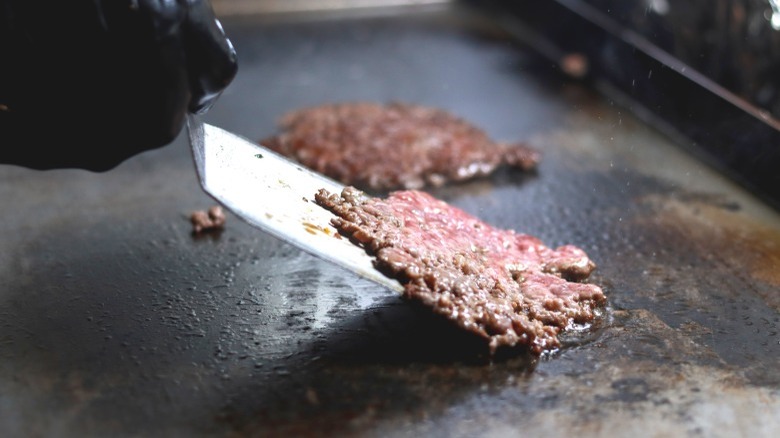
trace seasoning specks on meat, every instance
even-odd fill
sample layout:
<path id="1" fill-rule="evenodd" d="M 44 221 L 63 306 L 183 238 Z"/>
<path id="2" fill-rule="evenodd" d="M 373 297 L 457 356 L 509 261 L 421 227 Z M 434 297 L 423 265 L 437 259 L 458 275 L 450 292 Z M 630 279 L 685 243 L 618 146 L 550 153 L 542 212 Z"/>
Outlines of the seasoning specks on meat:
<path id="1" fill-rule="evenodd" d="M 596 317 L 597 308 L 607 300 L 597 285 L 575 282 L 587 278 L 596 266 L 580 248 L 568 245 L 551 250 L 535 237 L 495 228 L 458 209 L 419 191 L 394 192 L 386 199 L 369 197 L 353 187 L 348 187 L 340 194 L 332 194 L 323 189 L 316 195 L 316 202 L 337 215 L 331 222 L 335 227 L 361 244 L 376 257 L 376 264 L 379 269 L 398 279 L 404 285 L 406 298 L 418 301 L 450 319 L 462 328 L 488 339 L 492 351 L 501 346 L 526 345 L 536 354 L 559 347 L 558 333 L 574 325 L 588 323 Z"/>
<path id="2" fill-rule="evenodd" d="M 441 185 L 449 181 L 459 181 L 490 174 L 501 164 L 528 170 L 535 168 L 539 160 L 539 152 L 525 145 L 495 143 L 480 129 L 442 110 L 407 104 L 341 103 L 301 109 L 285 116 L 281 121 L 282 133 L 274 137 L 262 140 L 262 144 L 284 155 L 294 158 L 308 167 L 345 183 L 366 189 L 419 188 L 425 185 Z"/>

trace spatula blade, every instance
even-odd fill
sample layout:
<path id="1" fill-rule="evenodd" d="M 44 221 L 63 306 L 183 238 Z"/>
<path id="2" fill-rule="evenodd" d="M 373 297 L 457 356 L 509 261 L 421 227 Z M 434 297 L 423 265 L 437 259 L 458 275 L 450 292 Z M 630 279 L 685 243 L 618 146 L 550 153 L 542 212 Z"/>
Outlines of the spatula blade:
<path id="1" fill-rule="evenodd" d="M 256 227 L 323 259 L 334 263 L 392 290 L 399 292 L 404 289 L 398 282 L 385 276 L 374 268 L 371 257 L 364 250 L 340 235 L 330 222 L 334 215 L 314 202 L 314 195 L 322 187 L 333 193 L 340 193 L 344 186 L 285 158 L 268 149 L 222 129 L 202 122 L 194 116 L 188 118 L 189 137 L 197 172 L 203 189 L 234 214 Z"/>

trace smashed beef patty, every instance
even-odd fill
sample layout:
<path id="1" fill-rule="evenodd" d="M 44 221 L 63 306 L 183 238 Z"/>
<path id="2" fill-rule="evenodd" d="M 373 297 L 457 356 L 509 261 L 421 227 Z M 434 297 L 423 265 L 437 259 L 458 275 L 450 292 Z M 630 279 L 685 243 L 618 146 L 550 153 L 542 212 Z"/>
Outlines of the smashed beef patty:
<path id="1" fill-rule="evenodd" d="M 260 141 L 263 145 L 284 155 L 293 158 L 310 168 L 347 184 L 366 189 L 420 188 L 425 185 L 441 185 L 449 181 L 459 181 L 490 174 L 499 166 L 506 165 L 528 170 L 535 168 L 540 158 L 538 151 L 522 144 L 495 143 L 480 129 L 442 110 L 407 104 L 340 103 L 302 109 L 286 114 L 280 123 L 282 131 L 279 135 Z"/>
<path id="2" fill-rule="evenodd" d="M 331 224 L 375 255 L 377 268 L 400 281 L 405 286 L 405 298 L 419 301 L 463 328 L 487 339 L 492 353 L 499 347 L 525 345 L 536 354 L 559 347 L 558 333 L 574 325 L 591 322 L 596 316 L 597 308 L 607 300 L 599 286 L 578 282 L 586 279 L 596 266 L 581 249 L 567 244 L 553 250 L 534 237 L 509 230 L 497 229 L 425 193 L 417 191 L 396 191 L 385 199 L 371 197 L 352 187 L 346 187 L 340 195 L 321 189 L 315 197 L 317 203 L 337 215 Z"/>

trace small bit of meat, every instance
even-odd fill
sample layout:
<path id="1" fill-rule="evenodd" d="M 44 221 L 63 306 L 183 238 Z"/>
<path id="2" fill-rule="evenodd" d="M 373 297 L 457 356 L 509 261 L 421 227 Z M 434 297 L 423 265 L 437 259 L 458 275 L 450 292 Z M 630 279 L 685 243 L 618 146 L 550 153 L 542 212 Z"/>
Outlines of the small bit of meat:
<path id="1" fill-rule="evenodd" d="M 214 206 L 205 211 L 195 211 L 191 213 L 190 220 L 193 226 L 193 234 L 199 234 L 223 229 L 226 219 L 224 212 L 220 206 Z"/>
<path id="2" fill-rule="evenodd" d="M 586 76 L 589 70 L 588 59 L 584 54 L 578 53 L 571 53 L 561 57 L 560 66 L 562 71 L 572 77 L 580 79 Z"/>
<path id="3" fill-rule="evenodd" d="M 487 338 L 492 353 L 499 347 L 525 345 L 536 354 L 559 347 L 558 333 L 577 324 L 592 322 L 597 314 L 597 308 L 607 300 L 601 289 L 595 285 L 575 282 L 587 278 L 596 266 L 580 248 L 568 245 L 551 250 L 535 237 L 495 228 L 460 210 L 419 191 L 394 192 L 386 199 L 372 198 L 352 187 L 347 187 L 339 196 L 320 189 L 315 198 L 317 203 L 337 215 L 331 222 L 339 231 L 349 236 L 376 257 L 376 267 L 404 284 L 406 298 L 418 301 L 450 319 L 462 328 Z"/>
<path id="4" fill-rule="evenodd" d="M 480 129 L 442 110 L 406 104 L 342 103 L 302 109 L 288 114 L 281 121 L 282 133 L 274 137 L 261 140 L 261 144 L 298 161 L 310 168 L 347 184 L 367 189 L 379 190 L 398 188 L 414 189 L 427 185 L 441 185 L 449 181 L 460 181 L 489 174 L 502 164 L 528 171 L 534 169 L 540 158 L 539 152 L 525 145 L 495 143 Z"/>

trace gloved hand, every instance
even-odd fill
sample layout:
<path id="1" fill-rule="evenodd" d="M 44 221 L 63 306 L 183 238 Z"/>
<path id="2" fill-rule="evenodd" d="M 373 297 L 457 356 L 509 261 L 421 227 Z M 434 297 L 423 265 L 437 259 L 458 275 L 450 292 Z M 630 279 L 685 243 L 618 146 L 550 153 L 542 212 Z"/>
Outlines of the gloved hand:
<path id="1" fill-rule="evenodd" d="M 40 169 L 74 167 L 105 171 L 141 151 L 162 146 L 172 141 L 181 130 L 188 112 L 205 112 L 234 77 L 237 67 L 235 52 L 206 0 L 0 0 L 0 162 Z"/>

